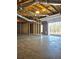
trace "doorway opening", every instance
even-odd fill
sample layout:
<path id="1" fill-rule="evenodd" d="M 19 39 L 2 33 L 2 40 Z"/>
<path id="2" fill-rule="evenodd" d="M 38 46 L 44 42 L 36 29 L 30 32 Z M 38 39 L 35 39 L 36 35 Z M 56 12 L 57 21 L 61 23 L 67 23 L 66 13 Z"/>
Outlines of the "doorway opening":
<path id="1" fill-rule="evenodd" d="M 41 34 L 43 34 L 43 25 L 41 23 Z"/>

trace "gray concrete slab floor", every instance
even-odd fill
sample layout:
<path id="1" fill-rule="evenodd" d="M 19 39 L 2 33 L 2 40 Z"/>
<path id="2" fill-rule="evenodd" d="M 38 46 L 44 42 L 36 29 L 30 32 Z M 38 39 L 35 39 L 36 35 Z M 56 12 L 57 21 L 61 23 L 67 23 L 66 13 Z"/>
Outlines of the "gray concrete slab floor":
<path id="1" fill-rule="evenodd" d="M 17 59 L 61 59 L 61 37 L 60 36 L 56 36 L 50 35 L 52 36 L 44 35 L 18 35 L 17 38 Z"/>

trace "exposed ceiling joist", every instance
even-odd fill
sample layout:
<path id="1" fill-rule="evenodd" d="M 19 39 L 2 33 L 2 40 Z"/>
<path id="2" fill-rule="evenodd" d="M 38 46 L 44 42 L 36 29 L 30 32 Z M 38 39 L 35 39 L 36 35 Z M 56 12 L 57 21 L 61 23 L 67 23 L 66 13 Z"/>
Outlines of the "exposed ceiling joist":
<path id="1" fill-rule="evenodd" d="M 51 13 L 55 14 L 54 13 L 53 11 L 54 10 L 51 10 L 47 8 L 47 7 L 42 4 L 41 4 L 43 7 L 51 12 L 50 14 L 53 14 Z M 54 9 L 56 12 L 55 13 L 58 12 L 56 11 L 58 10 Z"/>
<path id="2" fill-rule="evenodd" d="M 56 8 L 54 7 L 56 6 L 50 5 L 58 12 L 59 12 L 61 11 Z"/>
<path id="3" fill-rule="evenodd" d="M 61 3 L 61 0 L 47 0 L 48 3 Z"/>
<path id="4" fill-rule="evenodd" d="M 34 3 L 34 0 L 27 0 L 23 2 L 18 2 L 18 6 L 23 6 L 21 7 L 28 6 Z"/>
<path id="5" fill-rule="evenodd" d="M 21 7 L 23 8 L 19 8 L 18 11 L 19 13 L 17 14 L 19 14 L 29 19 L 35 20 L 33 19 L 39 19 L 43 17 L 47 17 L 49 15 L 53 15 L 59 13 L 60 13 L 61 9 L 60 5 L 53 5 L 48 3 L 46 4 L 39 3 L 35 2 L 35 3 L 30 4 L 32 5 L 26 6 L 28 5 L 22 6 Z M 23 5 L 26 4 L 25 2 Z"/>

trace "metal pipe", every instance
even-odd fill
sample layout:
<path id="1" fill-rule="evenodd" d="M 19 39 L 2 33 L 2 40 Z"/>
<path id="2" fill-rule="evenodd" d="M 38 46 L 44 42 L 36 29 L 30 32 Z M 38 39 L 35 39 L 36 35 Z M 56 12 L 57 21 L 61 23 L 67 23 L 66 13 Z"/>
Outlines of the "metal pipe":
<path id="1" fill-rule="evenodd" d="M 39 23 L 40 25 L 40 23 L 34 20 L 31 20 L 18 14 L 17 15 L 17 16 L 27 21 L 32 22 Z"/>

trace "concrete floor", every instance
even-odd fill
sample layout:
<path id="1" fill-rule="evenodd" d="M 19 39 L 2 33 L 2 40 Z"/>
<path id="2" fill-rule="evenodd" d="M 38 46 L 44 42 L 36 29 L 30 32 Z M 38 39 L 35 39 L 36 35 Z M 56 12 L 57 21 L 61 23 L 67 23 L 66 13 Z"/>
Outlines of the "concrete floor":
<path id="1" fill-rule="evenodd" d="M 44 36 L 38 35 L 29 35 L 31 36 L 27 35 L 18 35 L 18 36 L 17 40 L 18 38 L 17 43 L 17 59 L 61 59 L 61 37 L 59 36 L 50 36 L 42 35 Z"/>

